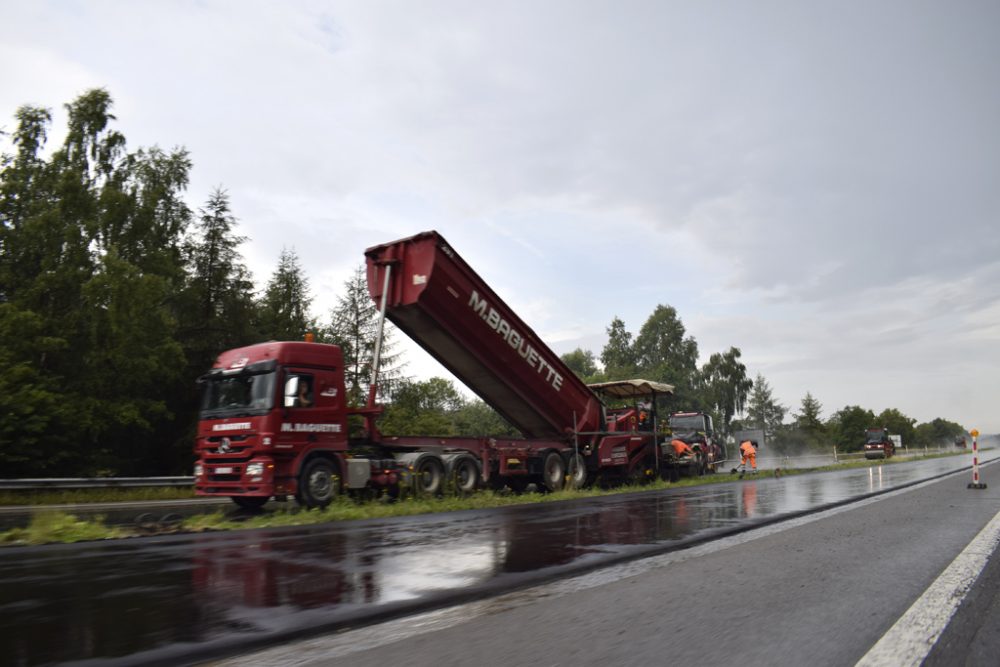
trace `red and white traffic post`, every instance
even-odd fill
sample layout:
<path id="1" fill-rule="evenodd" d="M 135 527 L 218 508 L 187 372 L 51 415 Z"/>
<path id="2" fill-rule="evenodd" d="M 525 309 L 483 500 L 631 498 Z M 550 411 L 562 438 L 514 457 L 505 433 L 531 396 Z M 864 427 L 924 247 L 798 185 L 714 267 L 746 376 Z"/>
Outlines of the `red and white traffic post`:
<path id="1" fill-rule="evenodd" d="M 977 440 L 979 433 L 977 429 L 972 429 L 970 433 L 973 439 L 972 443 L 973 463 L 973 481 L 966 487 L 970 489 L 983 489 L 988 488 L 986 484 L 980 482 L 979 474 L 978 451 L 978 445 Z"/>

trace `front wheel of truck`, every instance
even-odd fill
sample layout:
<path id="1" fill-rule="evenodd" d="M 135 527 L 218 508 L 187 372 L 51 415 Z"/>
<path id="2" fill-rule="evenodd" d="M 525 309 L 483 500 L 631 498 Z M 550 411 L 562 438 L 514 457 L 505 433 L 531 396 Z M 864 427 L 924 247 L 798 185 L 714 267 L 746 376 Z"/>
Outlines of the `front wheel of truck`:
<path id="1" fill-rule="evenodd" d="M 324 458 L 314 458 L 305 464 L 299 476 L 299 491 L 296 497 L 299 503 L 308 508 L 323 508 L 330 504 L 339 492 L 339 481 L 334 464 Z"/>

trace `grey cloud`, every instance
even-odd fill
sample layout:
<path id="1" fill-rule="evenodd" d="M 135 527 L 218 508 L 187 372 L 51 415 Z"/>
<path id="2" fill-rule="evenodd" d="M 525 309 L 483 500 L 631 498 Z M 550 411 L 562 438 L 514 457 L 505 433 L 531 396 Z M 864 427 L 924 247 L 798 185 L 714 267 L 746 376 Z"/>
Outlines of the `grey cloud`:
<path id="1" fill-rule="evenodd" d="M 1000 48 L 985 24 L 1000 17 L 996 9 L 899 3 L 806 7 L 797 3 L 745 6 L 718 12 L 658 3 L 631 3 L 618 12 L 603 4 L 508 5 L 485 12 L 445 2 L 400 22 L 367 15 L 366 25 L 380 25 L 377 43 L 398 46 L 386 53 L 362 46 L 382 84 L 366 89 L 378 123 L 422 155 L 433 155 L 428 183 L 443 195 L 503 205 L 525 200 L 568 199 L 587 210 L 625 211 L 646 217 L 666 229 L 684 227 L 730 256 L 748 255 L 757 261 L 736 262 L 733 283 L 742 287 L 783 287 L 787 297 L 811 300 L 905 279 L 937 261 L 946 266 L 987 260 L 998 248 L 989 227 L 999 209 L 992 180 L 1000 168 L 999 134 L 988 131 L 1000 103 L 993 78 Z M 449 183 L 462 182 L 464 193 L 449 192 Z"/>
<path id="2" fill-rule="evenodd" d="M 959 394 L 951 369 L 996 364 L 1000 197 L 999 87 L 1000 7 L 996 3 L 900 1 L 823 3 L 537 2 L 442 2 L 85 4 L 68 12 L 39 3 L 10 6 L 0 29 L 4 53 L 40 64 L 31 70 L 38 89 L 65 93 L 49 100 L 26 94 L 25 80 L 0 72 L 0 95 L 10 108 L 27 101 L 57 106 L 79 92 L 80 82 L 102 81 L 117 99 L 121 128 L 132 145 L 187 145 L 195 161 L 191 202 L 198 206 L 214 184 L 230 188 L 260 281 L 283 245 L 294 246 L 325 287 L 354 266 L 365 246 L 435 226 L 467 254 L 488 248 L 477 268 L 519 296 L 538 288 L 538 266 L 546 269 L 546 290 L 568 303 L 588 289 L 601 296 L 587 304 L 546 307 L 549 331 L 562 331 L 566 311 L 587 313 L 599 322 L 574 326 L 587 341 L 617 314 L 641 321 L 658 301 L 677 305 L 707 354 L 734 344 L 784 392 L 829 391 L 828 405 L 848 396 L 868 364 L 903 369 L 908 362 L 944 378 L 943 390 Z M 638 259 L 654 268 L 635 289 L 638 306 L 607 287 Z M 503 275 L 513 256 L 520 275 Z"/>

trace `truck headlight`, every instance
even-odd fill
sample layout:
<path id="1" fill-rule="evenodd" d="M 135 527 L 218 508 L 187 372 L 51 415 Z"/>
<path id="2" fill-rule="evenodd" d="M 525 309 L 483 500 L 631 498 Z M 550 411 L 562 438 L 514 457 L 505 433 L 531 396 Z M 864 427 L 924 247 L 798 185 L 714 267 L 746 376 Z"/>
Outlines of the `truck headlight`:
<path id="1" fill-rule="evenodd" d="M 194 469 L 194 475 L 195 477 L 199 477 L 203 476 L 204 472 L 204 470 L 203 465 L 199 463 L 200 464 L 195 464 Z"/>
<path id="2" fill-rule="evenodd" d="M 255 462 L 247 465 L 245 470 L 245 474 L 249 476 L 259 476 L 263 475 L 264 469 L 264 464 L 260 462 Z"/>

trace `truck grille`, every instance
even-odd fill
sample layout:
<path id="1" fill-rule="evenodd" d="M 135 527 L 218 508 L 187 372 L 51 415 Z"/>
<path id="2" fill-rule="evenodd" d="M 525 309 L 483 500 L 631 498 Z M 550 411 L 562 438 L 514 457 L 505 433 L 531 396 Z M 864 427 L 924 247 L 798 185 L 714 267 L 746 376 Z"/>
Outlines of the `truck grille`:
<path id="1" fill-rule="evenodd" d="M 207 446 L 202 450 L 204 454 L 213 455 L 213 462 L 239 462 L 248 460 L 249 452 L 253 445 L 246 434 L 236 436 L 213 436 L 206 438 Z"/>

